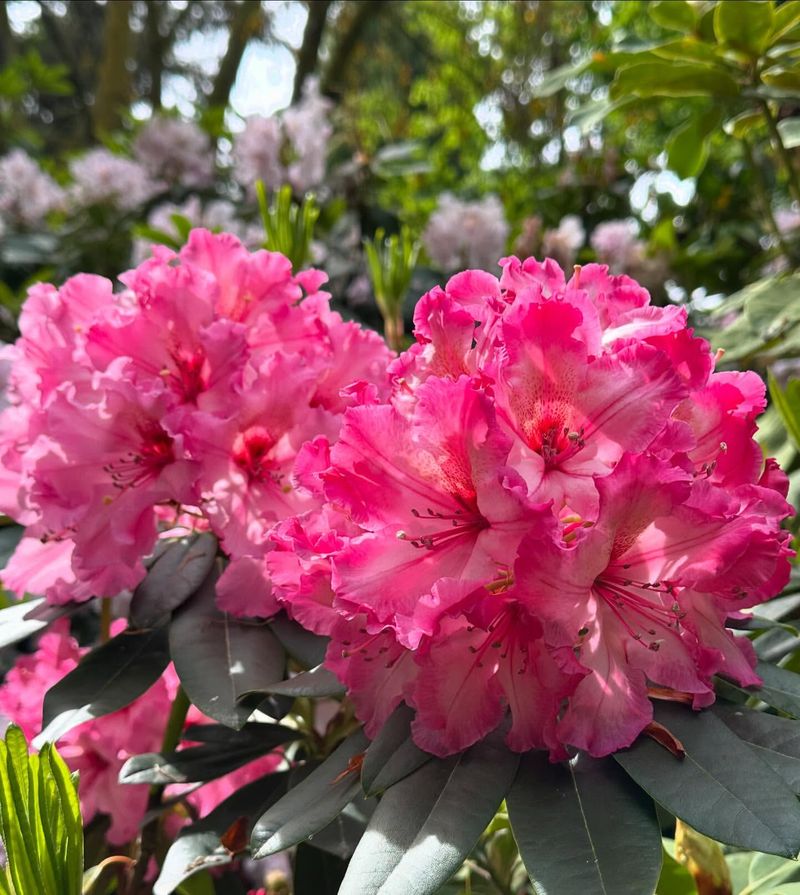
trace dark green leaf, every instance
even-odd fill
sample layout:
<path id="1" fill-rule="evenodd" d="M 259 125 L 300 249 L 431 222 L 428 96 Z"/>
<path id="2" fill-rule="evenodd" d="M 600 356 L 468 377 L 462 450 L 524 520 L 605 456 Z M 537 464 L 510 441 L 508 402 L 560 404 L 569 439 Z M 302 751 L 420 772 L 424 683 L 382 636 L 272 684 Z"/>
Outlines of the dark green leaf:
<path id="1" fill-rule="evenodd" d="M 381 895 L 430 895 L 447 882 L 473 848 L 511 786 L 519 764 L 519 755 L 511 752 L 504 742 L 505 729 L 501 728 L 456 757 L 455 763 L 444 762 L 450 769 L 437 797 L 410 844 L 406 848 L 384 882 L 375 891 Z M 388 842 L 396 835 L 390 819 L 384 815 L 386 826 L 382 832 Z M 402 784 L 406 790 L 414 778 L 409 776 Z M 416 773 L 425 774 L 430 765 L 426 764 Z M 407 837 L 408 831 L 401 827 L 400 836 Z"/>
<path id="2" fill-rule="evenodd" d="M 288 654 L 308 668 L 313 668 L 323 663 L 328 643 L 328 638 L 317 635 L 303 628 L 296 622 L 282 614 L 277 616 L 270 621 L 270 628 L 281 643 Z"/>
<path id="3" fill-rule="evenodd" d="M 131 602 L 130 613 L 131 623 L 138 627 L 152 627 L 164 622 L 168 616 L 197 590 L 211 571 L 217 552 L 217 539 L 210 533 L 202 533 L 171 543 L 158 557 L 150 568 L 145 578 L 136 589 Z"/>
<path id="4" fill-rule="evenodd" d="M 433 758 L 413 773 L 391 787 L 384 793 L 362 839 L 351 860 L 339 895 L 370 895 L 378 892 L 412 844 L 433 810 L 457 764 L 458 757 L 444 760 Z"/>
<path id="5" fill-rule="evenodd" d="M 800 725 L 798 721 L 740 707 L 717 704 L 712 709 L 715 714 L 743 740 L 747 742 L 764 761 L 785 780 L 795 792 L 800 792 Z"/>
<path id="6" fill-rule="evenodd" d="M 648 5 L 648 11 L 653 20 L 663 27 L 687 33 L 693 32 L 698 22 L 699 17 L 692 4 L 685 0 L 658 0 Z"/>
<path id="7" fill-rule="evenodd" d="M 301 696 L 318 697 L 341 696 L 345 693 L 345 688 L 333 672 L 321 665 L 320 665 L 310 670 L 302 672 L 287 680 L 277 682 L 265 687 L 260 687 L 243 695 L 248 696 L 254 693 L 267 693 L 297 697 Z"/>
<path id="8" fill-rule="evenodd" d="M 0 568 L 4 568 L 17 547 L 24 533 L 25 529 L 23 526 L 15 524 L 0 526 Z"/>
<path id="9" fill-rule="evenodd" d="M 759 688 L 747 688 L 747 693 L 796 718 L 800 718 L 800 675 L 771 664 L 767 662 L 760 662 L 757 667 L 757 672 L 764 682 Z"/>
<path id="10" fill-rule="evenodd" d="M 233 824 L 243 818 L 250 826 L 253 820 L 284 793 L 288 774 L 276 773 L 261 778 L 243 786 L 221 803 L 203 819 L 183 829 L 168 851 L 153 890 L 154 895 L 170 895 L 181 882 L 204 869 L 231 863 L 232 855 L 220 842 L 221 838 Z"/>
<path id="11" fill-rule="evenodd" d="M 785 92 L 790 95 L 800 93 L 800 73 L 795 69 L 788 69 L 781 67 L 773 67 L 761 73 L 761 80 L 770 88 Z M 786 119 L 778 123 L 779 129 L 783 137 L 783 128 L 787 127 L 786 122 L 792 122 L 794 119 Z M 786 134 L 790 139 L 794 137 L 792 131 L 796 129 L 789 125 L 790 134 Z"/>
<path id="12" fill-rule="evenodd" d="M 429 760 L 431 756 L 418 748 L 411 739 L 410 726 L 414 716 L 414 711 L 404 704 L 400 704 L 388 719 L 367 750 L 362 765 L 361 776 L 363 791 L 370 796 L 392 786 Z"/>
<path id="13" fill-rule="evenodd" d="M 175 612 L 169 635 L 170 651 L 179 678 L 191 702 L 216 721 L 234 728 L 241 728 L 253 711 L 253 705 L 241 705 L 240 700 L 246 694 L 283 679 L 285 660 L 283 649 L 266 624 L 256 621 L 240 621 L 217 609 L 215 599 L 215 574 L 211 574 L 197 592 Z"/>
<path id="14" fill-rule="evenodd" d="M 583 755 L 574 763 L 553 765 L 545 753 L 532 752 L 524 756 L 516 779 L 507 797 L 509 819 L 524 862 L 537 893 L 557 892 L 561 895 L 580 895 L 590 892 L 600 895 L 637 895 L 653 891 L 660 872 L 662 856 L 661 836 L 652 801 L 609 759 L 596 760 Z"/>
<path id="15" fill-rule="evenodd" d="M 714 28 L 717 41 L 756 56 L 763 52 L 769 44 L 773 28 L 773 10 L 771 0 L 749 0 L 743 3 L 738 0 L 719 0 L 714 11 Z"/>
<path id="16" fill-rule="evenodd" d="M 683 745 L 686 755 L 681 761 L 648 737 L 640 737 L 631 748 L 617 753 L 613 756 L 638 784 L 667 810 L 684 820 L 698 831 L 723 843 L 791 857 L 800 850 L 800 806 L 797 799 L 782 779 L 745 743 L 712 712 L 695 712 L 681 705 L 656 705 L 655 716 Z"/>
<path id="17" fill-rule="evenodd" d="M 350 859 L 364 833 L 368 823 L 376 807 L 377 799 L 371 799 L 365 801 L 360 799 L 347 805 L 337 817 L 329 824 L 310 838 L 310 842 L 317 848 L 343 859 Z"/>
<path id="18" fill-rule="evenodd" d="M 46 741 L 56 741 L 68 731 L 87 720 L 109 714 L 128 705 L 153 685 L 161 676 L 169 661 L 166 630 L 162 628 L 142 631 L 127 630 L 87 654 L 76 668 L 49 689 L 44 698 L 42 732 L 34 742 L 37 746 Z"/>
<path id="19" fill-rule="evenodd" d="M 360 730 L 351 736 L 325 761 L 274 805 L 258 820 L 253 831 L 251 847 L 255 858 L 264 857 L 292 846 L 319 831 L 334 819 L 344 807 L 358 795 L 360 788 L 358 773 L 349 772 L 351 760 L 364 751 L 368 741 Z"/>
<path id="20" fill-rule="evenodd" d="M 704 96 L 727 97 L 738 96 L 739 87 L 733 78 L 723 70 L 699 63 L 673 63 L 665 61 L 635 64 L 619 70 L 611 87 L 611 97 L 617 99 L 632 95 L 644 98 L 656 96 L 678 97 L 689 96 Z"/>
<path id="21" fill-rule="evenodd" d="M 261 738 L 256 741 L 251 737 L 245 737 L 243 743 L 207 744 L 168 753 L 150 753 L 134 756 L 126 761 L 119 773 L 119 783 L 162 785 L 213 780 L 230 772 L 264 755 L 277 747 L 299 737 L 298 731 L 281 725 L 261 724 Z"/>

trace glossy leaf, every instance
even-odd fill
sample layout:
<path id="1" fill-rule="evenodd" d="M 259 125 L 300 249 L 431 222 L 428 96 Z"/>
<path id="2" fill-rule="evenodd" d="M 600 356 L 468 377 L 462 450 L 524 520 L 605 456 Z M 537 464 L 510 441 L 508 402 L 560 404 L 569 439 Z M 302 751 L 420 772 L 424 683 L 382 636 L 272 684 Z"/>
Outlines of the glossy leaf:
<path id="1" fill-rule="evenodd" d="M 132 624 L 138 627 L 151 627 L 163 623 L 169 615 L 198 589 L 211 570 L 217 553 L 217 540 L 213 534 L 207 532 L 172 542 L 156 559 L 144 579 L 135 590 L 131 603 L 130 616 Z"/>
<path id="2" fill-rule="evenodd" d="M 234 728 L 241 728 L 252 713 L 254 706 L 241 704 L 240 700 L 247 694 L 283 679 L 286 653 L 265 622 L 238 620 L 217 609 L 215 599 L 215 577 L 212 573 L 197 592 L 177 610 L 170 627 L 169 639 L 171 655 L 179 678 L 191 702 L 214 720 Z"/>
<path id="3" fill-rule="evenodd" d="M 560 895 L 582 895 L 587 892 L 603 895 L 637 895 L 653 891 L 660 872 L 662 856 L 661 836 L 652 801 L 609 759 L 595 760 L 582 755 L 576 762 L 552 765 L 545 753 L 531 752 L 524 756 L 516 779 L 507 797 L 509 817 L 521 855 L 537 893 L 556 892 Z"/>
<path id="4" fill-rule="evenodd" d="M 619 70 L 611 87 L 611 95 L 614 100 L 630 95 L 645 98 L 657 96 L 672 97 L 699 96 L 711 96 L 730 97 L 738 95 L 739 89 L 734 79 L 723 70 L 698 63 L 675 63 L 657 61 L 634 64 Z"/>
<path id="5" fill-rule="evenodd" d="M 454 874 L 475 845 L 511 786 L 519 764 L 519 755 L 511 752 L 504 743 L 505 729 L 499 729 L 453 759 L 433 760 L 396 786 L 402 787 L 396 811 L 383 810 L 377 822 L 378 810 L 368 830 L 373 845 L 375 866 L 380 865 L 380 874 L 372 877 L 372 888 L 361 888 L 364 895 L 431 895 Z M 352 879 L 365 884 L 369 874 L 366 852 L 359 858 L 360 845 L 352 860 L 357 863 Z M 423 781 L 437 793 L 434 801 L 421 791 Z M 414 800 L 431 806 L 417 815 Z M 393 786 L 382 796 L 395 802 Z M 405 813 L 405 805 L 414 815 L 413 823 Z M 350 893 L 358 891 L 351 886 Z"/>
<path id="6" fill-rule="evenodd" d="M 43 707 L 43 730 L 33 743 L 38 747 L 44 742 L 57 740 L 74 727 L 88 720 L 112 713 L 128 705 L 145 692 L 160 678 L 169 661 L 166 629 L 158 628 L 144 631 L 126 630 L 86 655 L 78 666 L 47 691 Z"/>
<path id="7" fill-rule="evenodd" d="M 785 389 L 781 387 L 770 371 L 768 375 L 769 392 L 772 400 L 778 410 L 786 428 L 794 443 L 796 448 L 800 449 L 800 380 L 790 380 Z"/>
<path id="8" fill-rule="evenodd" d="M 771 46 L 778 43 L 785 35 L 800 24 L 800 0 L 787 0 L 775 9 L 774 14 L 772 33 L 770 39 Z"/>
<path id="9" fill-rule="evenodd" d="M 763 116 L 760 112 L 748 111 L 740 114 L 726 121 L 723 126 L 724 132 L 738 139 L 741 139 L 747 136 L 756 128 L 762 126 L 764 122 Z"/>
<path id="10" fill-rule="evenodd" d="M 249 830 L 253 820 L 284 793 L 288 775 L 284 773 L 275 773 L 246 784 L 222 802 L 204 818 L 183 829 L 166 854 L 160 873 L 153 890 L 154 895 L 170 895 L 184 880 L 205 869 L 222 866 L 231 862 L 233 854 L 221 844 L 221 840 L 234 823 L 245 821 Z"/>
<path id="11" fill-rule="evenodd" d="M 711 709 L 721 720 L 743 740 L 747 742 L 762 759 L 787 782 L 794 791 L 800 793 L 800 722 L 790 719 L 745 708 L 718 703 Z"/>
<path id="12" fill-rule="evenodd" d="M 429 760 L 431 756 L 418 748 L 411 739 L 411 723 L 415 713 L 407 706 L 401 703 L 393 712 L 366 751 L 362 765 L 361 774 L 362 786 L 366 794 L 371 795 L 389 788 Z"/>
<path id="13" fill-rule="evenodd" d="M 744 3 L 733 0 L 718 0 L 714 12 L 714 31 L 719 42 L 757 56 L 769 45 L 773 27 L 773 9 L 771 0 L 750 0 Z"/>
<path id="14" fill-rule="evenodd" d="M 289 696 L 327 697 L 344 695 L 346 689 L 333 672 L 321 665 L 320 665 L 312 669 L 300 673 L 284 681 L 280 681 L 265 687 L 260 687 L 243 695 L 247 696 L 253 693 L 266 693 Z"/>
<path id="15" fill-rule="evenodd" d="M 800 117 L 789 118 L 784 119 L 778 123 L 778 128 L 783 144 L 789 149 L 793 149 L 800 146 Z M 800 84 L 798 89 L 800 93 Z"/>
<path id="16" fill-rule="evenodd" d="M 648 5 L 648 11 L 652 19 L 663 27 L 687 33 L 692 32 L 696 26 L 699 18 L 692 4 L 685 0 L 658 0 Z"/>
<path id="17" fill-rule="evenodd" d="M 70 607 L 60 606 L 48 606 L 43 597 L 16 604 L 0 611 L 0 648 L 17 642 L 35 634 L 44 629 L 53 621 L 70 611 Z"/>
<path id="18" fill-rule="evenodd" d="M 208 743 L 174 752 L 141 754 L 128 759 L 120 770 L 119 779 L 120 783 L 161 785 L 212 780 L 224 775 L 266 754 L 277 747 L 299 737 L 298 731 L 279 725 L 261 724 L 261 737 L 257 740 L 247 736 L 242 743 L 212 744 Z"/>
<path id="19" fill-rule="evenodd" d="M 615 753 L 614 758 L 638 784 L 666 809 L 685 821 L 696 830 L 722 843 L 792 857 L 800 850 L 800 804 L 782 778 L 757 756 L 755 752 L 710 711 L 695 712 L 683 706 L 665 704 L 656 706 L 655 718 L 681 742 L 686 754 L 681 761 L 648 737 L 640 737 L 631 748 Z"/>
<path id="20" fill-rule="evenodd" d="M 269 625 L 271 630 L 281 643 L 288 654 L 308 668 L 316 667 L 324 661 L 328 643 L 328 638 L 317 635 L 303 628 L 296 622 L 280 613 L 270 621 Z"/>
<path id="21" fill-rule="evenodd" d="M 568 82 L 583 73 L 589 65 L 589 59 L 578 63 L 569 63 L 547 72 L 541 80 L 532 87 L 531 96 L 543 98 L 551 96 L 565 88 Z"/>
<path id="22" fill-rule="evenodd" d="M 320 830 L 333 820 L 343 808 L 360 793 L 359 773 L 350 769 L 352 759 L 363 753 L 368 741 L 362 732 L 358 731 L 342 743 L 325 761 L 274 805 L 259 819 L 254 828 L 251 845 L 254 857 L 261 858 L 295 845 Z"/>
<path id="23" fill-rule="evenodd" d="M 800 675 L 766 662 L 760 662 L 756 669 L 763 682 L 759 688 L 747 688 L 747 693 L 760 699 L 764 702 L 789 714 L 796 718 L 800 718 Z"/>

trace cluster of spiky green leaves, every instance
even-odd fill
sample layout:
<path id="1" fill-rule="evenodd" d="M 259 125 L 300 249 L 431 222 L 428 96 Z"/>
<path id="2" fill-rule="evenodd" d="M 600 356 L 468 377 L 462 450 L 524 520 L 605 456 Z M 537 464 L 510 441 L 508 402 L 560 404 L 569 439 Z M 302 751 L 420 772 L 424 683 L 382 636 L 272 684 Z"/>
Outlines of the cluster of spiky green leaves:
<path id="1" fill-rule="evenodd" d="M 0 743 L 0 835 L 6 851 L 6 867 L 0 870 L 0 891 L 7 895 L 81 895 L 83 880 L 83 830 L 75 780 L 53 745 L 46 744 L 38 754 L 29 754 L 27 743 L 19 728 L 11 725 Z"/>

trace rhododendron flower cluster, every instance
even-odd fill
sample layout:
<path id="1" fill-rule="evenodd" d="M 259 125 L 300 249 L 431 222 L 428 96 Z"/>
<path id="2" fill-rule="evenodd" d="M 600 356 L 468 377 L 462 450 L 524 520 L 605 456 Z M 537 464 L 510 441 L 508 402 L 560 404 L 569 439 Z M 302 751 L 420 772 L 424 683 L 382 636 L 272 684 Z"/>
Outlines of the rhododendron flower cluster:
<path id="1" fill-rule="evenodd" d="M 144 166 L 138 162 L 113 153 L 104 148 L 95 148 L 70 161 L 70 172 L 74 181 L 70 188 L 70 196 L 74 205 L 82 207 L 105 203 L 122 210 L 134 210 L 163 189 L 163 184 L 153 180 Z"/>
<path id="2" fill-rule="evenodd" d="M 309 78 L 305 83 L 301 100 L 287 109 L 279 116 L 252 116 L 247 119 L 245 129 L 235 137 L 233 149 L 234 177 L 247 190 L 252 193 L 258 180 L 262 180 L 268 189 L 275 190 L 288 183 L 295 191 L 302 193 L 319 186 L 324 179 L 328 145 L 333 132 L 328 118 L 332 103 L 320 94 L 317 79 Z"/>
<path id="3" fill-rule="evenodd" d="M 189 187 L 204 187 L 210 185 L 214 176 L 214 155 L 209 137 L 195 122 L 164 116 L 155 116 L 147 122 L 137 136 L 134 145 L 134 153 L 137 159 L 154 179 Z"/>
<path id="4" fill-rule="evenodd" d="M 612 272 L 619 274 L 642 261 L 646 245 L 638 238 L 638 225 L 634 219 L 606 221 L 597 225 L 592 233 L 590 241 L 599 261 L 608 265 Z"/>
<path id="5" fill-rule="evenodd" d="M 709 344 L 687 328 L 685 308 L 651 306 L 645 289 L 597 264 L 578 268 L 570 280 L 554 262 L 507 258 L 500 278 L 469 270 L 423 296 L 415 311 L 416 343 L 391 365 L 392 392 L 384 401 L 370 392 L 346 411 L 338 442 L 315 441 L 316 464 L 307 481 L 326 503 L 279 525 L 273 535 L 279 547 L 265 559 L 280 599 L 299 622 L 332 638 L 326 661 L 346 685 L 368 733 L 373 736 L 402 699 L 416 711 L 412 732 L 418 746 L 442 756 L 467 748 L 511 716 L 506 741 L 512 750 L 547 749 L 555 760 L 577 747 L 600 757 L 630 744 L 653 721 L 652 698 L 667 697 L 701 708 L 714 701 L 713 676 L 720 674 L 747 686 L 759 683 L 750 644 L 727 630 L 725 620 L 777 594 L 788 578 L 787 479 L 772 459 L 765 462 L 753 437 L 756 417 L 766 404 L 763 383 L 754 373 L 717 372 Z"/>
<path id="6" fill-rule="evenodd" d="M 143 784 L 121 784 L 118 780 L 122 766 L 132 755 L 160 751 L 167 716 L 179 685 L 171 664 L 161 678 L 142 696 L 126 707 L 115 712 L 83 723 L 63 735 L 57 742 L 58 750 L 72 772 L 79 772 L 79 791 L 83 821 L 88 824 L 99 812 L 109 816 L 111 822 L 106 836 L 113 845 L 122 845 L 135 837 L 146 812 L 149 787 Z M 86 652 L 69 633 L 66 621 L 62 619 L 41 637 L 36 652 L 19 657 L 0 688 L 0 715 L 19 726 L 30 742 L 42 730 L 42 709 L 45 693 L 72 670 Z M 198 815 L 204 816 L 235 790 L 251 781 L 276 770 L 281 761 L 280 753 L 274 752 L 252 762 L 187 794 L 186 799 Z M 192 725 L 210 721 L 195 708 L 191 707 L 184 735 L 190 741 Z M 113 627 L 115 633 L 124 627 L 124 622 L 116 622 Z"/>
<path id="7" fill-rule="evenodd" d="M 4 221 L 16 226 L 20 225 L 31 227 L 40 225 L 51 211 L 63 207 L 65 198 L 64 192 L 23 149 L 15 149 L 0 158 L 0 228 Z"/>
<path id="8" fill-rule="evenodd" d="M 488 267 L 506 250 L 506 242 L 510 230 L 502 204 L 496 196 L 490 195 L 479 201 L 465 202 L 445 192 L 439 198 L 438 206 L 431 216 L 422 235 L 423 244 L 431 259 L 438 268 L 446 272 L 451 272 L 463 267 Z"/>
<path id="9" fill-rule="evenodd" d="M 29 527 L 2 579 L 11 591 L 43 593 L 53 602 L 113 595 L 135 586 L 145 574 L 143 559 L 152 552 L 157 538 L 192 528 L 212 528 L 231 562 L 217 587 L 221 605 L 229 610 L 264 614 L 275 611 L 269 585 L 261 571 L 273 524 L 314 505 L 316 498 L 305 482 L 315 458 L 302 445 L 320 435 L 335 441 L 344 409 L 364 390 L 377 394 L 390 354 L 378 335 L 343 320 L 328 308 L 328 294 L 318 291 L 325 277 L 315 270 L 293 274 L 288 260 L 277 252 L 248 252 L 234 236 L 195 229 L 179 254 L 158 246 L 152 257 L 120 278 L 126 288 L 115 294 L 110 281 L 90 275 L 74 276 L 59 289 L 43 284 L 33 287 L 20 317 L 21 339 L 6 351 L 13 363 L 9 388 L 10 407 L 2 414 L 0 502 L 3 511 Z"/>

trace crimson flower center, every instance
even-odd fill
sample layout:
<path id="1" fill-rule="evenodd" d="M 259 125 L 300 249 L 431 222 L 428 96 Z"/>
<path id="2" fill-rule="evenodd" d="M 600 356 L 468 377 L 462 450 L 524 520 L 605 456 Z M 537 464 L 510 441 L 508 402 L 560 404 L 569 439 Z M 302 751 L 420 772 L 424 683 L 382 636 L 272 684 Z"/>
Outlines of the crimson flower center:
<path id="1" fill-rule="evenodd" d="M 123 490 L 134 487 L 157 478 L 164 468 L 175 461 L 173 438 L 155 420 L 137 426 L 141 441 L 138 448 L 125 454 L 118 460 L 106 465 L 104 469 L 111 477 L 114 487 Z"/>
<path id="2" fill-rule="evenodd" d="M 576 430 L 572 430 L 569 425 L 565 425 L 565 420 L 545 417 L 534 424 L 527 433 L 527 441 L 530 448 L 540 454 L 548 467 L 557 465 L 575 454 L 585 446 L 583 425 Z"/>
<path id="3" fill-rule="evenodd" d="M 248 475 L 251 480 L 263 481 L 265 477 L 269 477 L 275 465 L 271 453 L 276 443 L 275 437 L 265 428 L 261 426 L 253 426 L 237 435 L 234 441 L 232 453 L 234 463 Z"/>

